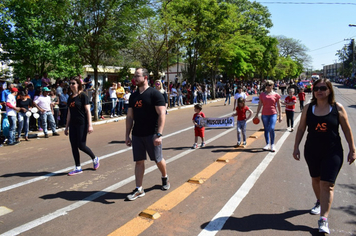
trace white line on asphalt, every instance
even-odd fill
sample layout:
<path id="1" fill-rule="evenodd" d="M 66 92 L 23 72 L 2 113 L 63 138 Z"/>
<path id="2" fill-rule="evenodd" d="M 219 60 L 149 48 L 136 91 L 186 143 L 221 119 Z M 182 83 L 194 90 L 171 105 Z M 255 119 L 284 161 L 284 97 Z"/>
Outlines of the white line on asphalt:
<path id="1" fill-rule="evenodd" d="M 56 211 L 46 215 L 27 223 L 1 234 L 1 236 L 12 236 L 20 234 L 38 226 L 48 222 L 54 219 L 67 214 L 67 213 L 80 207 L 110 192 L 114 191 L 123 186 L 135 180 L 135 175 L 132 176 L 104 189 L 93 194 L 82 200 L 72 204 L 66 207 L 56 210 Z M 167 164 L 172 162 L 196 150 L 197 149 L 189 149 L 167 160 L 166 159 Z M 224 136 L 228 133 L 237 129 L 233 127 L 206 141 L 207 144 L 215 140 Z M 150 167 L 145 170 L 145 175 L 157 169 L 156 165 Z M 188 129 L 191 129 L 192 127 L 178 131 L 174 133 L 182 132 Z M 164 137 L 168 137 L 168 135 Z"/>
<path id="2" fill-rule="evenodd" d="M 279 140 L 276 146 L 276 152 L 267 154 L 263 160 L 258 166 L 250 175 L 241 186 L 237 191 L 229 200 L 224 206 L 213 218 L 206 227 L 202 230 L 198 236 L 212 236 L 219 232 L 223 227 L 226 222 L 229 218 L 234 212 L 241 202 L 247 195 L 261 175 L 266 169 L 275 156 L 278 152 L 282 145 L 290 134 L 290 132 L 286 131 Z M 301 115 L 300 113 L 295 121 L 297 125 L 300 119 Z"/>

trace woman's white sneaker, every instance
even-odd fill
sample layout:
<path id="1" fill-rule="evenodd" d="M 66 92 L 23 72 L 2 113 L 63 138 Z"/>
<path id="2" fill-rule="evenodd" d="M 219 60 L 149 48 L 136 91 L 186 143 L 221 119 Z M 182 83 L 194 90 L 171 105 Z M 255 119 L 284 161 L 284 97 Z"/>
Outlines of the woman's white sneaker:
<path id="1" fill-rule="evenodd" d="M 271 148 L 270 144 L 267 144 L 264 148 L 263 146 L 263 150 L 265 150 L 266 151 L 271 149 Z"/>
<path id="2" fill-rule="evenodd" d="M 271 152 L 275 152 L 275 148 L 273 143 L 271 146 Z"/>

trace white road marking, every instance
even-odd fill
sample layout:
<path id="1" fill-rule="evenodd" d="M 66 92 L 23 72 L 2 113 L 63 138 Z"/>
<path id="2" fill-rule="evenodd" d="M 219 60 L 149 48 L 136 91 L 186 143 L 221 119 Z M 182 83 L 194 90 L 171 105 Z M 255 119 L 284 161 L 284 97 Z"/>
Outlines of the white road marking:
<path id="1" fill-rule="evenodd" d="M 290 132 L 286 131 L 279 140 L 276 146 L 276 152 L 272 153 L 272 152 L 268 153 L 261 163 L 258 166 L 250 175 L 241 186 L 237 191 L 229 200 L 224 206 L 213 218 L 207 226 L 200 232 L 198 236 L 212 236 L 217 234 L 223 227 L 226 222 L 229 218 L 234 212 L 241 202 L 247 195 L 263 172 L 265 171 L 268 166 L 280 149 L 287 138 L 290 134 Z M 298 124 L 301 116 L 300 113 L 295 121 L 295 124 Z"/>

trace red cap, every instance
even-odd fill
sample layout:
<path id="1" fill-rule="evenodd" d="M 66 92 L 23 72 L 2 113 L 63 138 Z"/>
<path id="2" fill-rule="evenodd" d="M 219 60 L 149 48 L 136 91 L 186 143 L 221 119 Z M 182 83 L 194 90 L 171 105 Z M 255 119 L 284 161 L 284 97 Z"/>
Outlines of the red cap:
<path id="1" fill-rule="evenodd" d="M 11 90 L 11 92 L 18 92 L 18 89 L 15 87 L 14 86 Z"/>

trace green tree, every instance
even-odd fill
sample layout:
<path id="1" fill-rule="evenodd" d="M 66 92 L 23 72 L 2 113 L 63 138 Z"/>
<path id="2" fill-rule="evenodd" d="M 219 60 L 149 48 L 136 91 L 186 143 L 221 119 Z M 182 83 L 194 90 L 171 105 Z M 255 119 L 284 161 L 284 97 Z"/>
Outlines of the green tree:
<path id="1" fill-rule="evenodd" d="M 127 49 L 126 52 L 139 61 L 142 66 L 148 69 L 148 71 L 152 72 L 154 79 L 160 79 L 160 72 L 166 69 L 167 63 L 167 57 L 174 57 L 172 50 L 175 46 L 172 41 L 168 41 L 168 48 L 164 33 L 165 29 L 165 23 L 160 19 L 156 17 L 152 17 L 142 23 L 138 32 L 138 36 L 133 40 L 132 40 Z"/>
<path id="2" fill-rule="evenodd" d="M 122 48 L 126 48 L 132 38 L 135 37 L 137 27 L 141 20 L 147 17 L 152 11 L 146 6 L 147 0 L 67 0 L 70 4 L 68 21 L 67 22 L 67 38 L 70 39 L 69 43 L 78 46 L 77 55 L 81 58 L 84 63 L 91 65 L 94 70 L 95 91 L 98 91 L 98 66 L 102 63 L 103 58 L 116 57 Z M 98 120 L 97 107 L 97 103 L 94 99 L 94 120 Z"/>
<path id="3" fill-rule="evenodd" d="M 288 80 L 298 77 L 302 71 L 303 66 L 298 62 L 294 61 L 293 59 L 288 56 L 286 57 L 279 57 L 278 62 L 275 68 L 274 69 L 274 77 L 278 80 L 286 79 Z"/>
<path id="4" fill-rule="evenodd" d="M 52 77 L 66 76 L 81 71 L 81 64 L 74 55 L 75 50 L 75 46 L 71 45 L 66 45 L 63 43 L 62 32 L 63 26 L 61 19 L 65 13 L 66 3 L 62 1 L 40 0 L 3 0 L 3 4 L 0 5 L 0 41 L 4 49 L 7 53 L 1 55 L 1 60 L 13 60 L 14 75 L 23 78 L 27 75 L 32 75 L 36 73 L 41 74 L 46 71 Z"/>
<path id="5" fill-rule="evenodd" d="M 306 68 L 308 67 L 311 61 L 311 57 L 307 54 L 308 48 L 304 45 L 302 44 L 300 40 L 297 40 L 292 38 L 288 38 L 284 36 L 277 36 L 279 52 L 281 56 L 286 58 L 289 57 L 295 61 L 300 63 Z"/>

